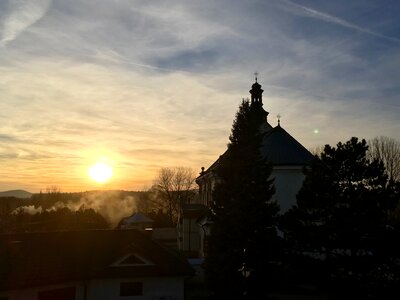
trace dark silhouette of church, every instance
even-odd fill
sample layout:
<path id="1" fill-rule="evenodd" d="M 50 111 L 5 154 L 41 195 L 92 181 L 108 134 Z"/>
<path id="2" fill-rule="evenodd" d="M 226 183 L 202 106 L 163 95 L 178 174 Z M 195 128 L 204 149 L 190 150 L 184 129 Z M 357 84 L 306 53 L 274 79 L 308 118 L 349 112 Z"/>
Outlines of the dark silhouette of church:
<path id="1" fill-rule="evenodd" d="M 303 167 L 309 165 L 314 156 L 281 126 L 279 119 L 277 126 L 273 127 L 268 121 L 268 112 L 263 109 L 263 101 L 262 97 L 263 91 L 262 87 L 257 81 L 257 76 L 255 82 L 250 89 L 251 101 L 251 105 L 256 105 L 260 107 L 265 117 L 265 122 L 261 125 L 260 130 L 263 134 L 261 149 L 261 153 L 272 166 L 272 172 L 271 177 L 274 178 L 275 193 L 272 198 L 279 204 L 281 213 L 285 212 L 296 203 L 296 195 L 302 185 L 304 178 Z M 199 186 L 199 199 L 198 203 L 187 204 L 183 208 L 183 217 L 180 226 L 180 239 L 179 248 L 190 255 L 202 257 L 205 238 L 207 234 L 207 220 L 204 216 L 212 201 L 212 191 L 218 179 L 214 171 L 220 161 L 219 157 L 211 166 L 206 169 L 203 168 L 196 182 Z"/>

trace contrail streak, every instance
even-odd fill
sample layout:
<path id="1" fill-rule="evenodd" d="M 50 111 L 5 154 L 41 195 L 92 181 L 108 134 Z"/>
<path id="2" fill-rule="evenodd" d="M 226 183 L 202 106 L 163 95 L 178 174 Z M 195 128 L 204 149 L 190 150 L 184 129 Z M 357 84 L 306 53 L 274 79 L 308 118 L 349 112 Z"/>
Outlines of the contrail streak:
<path id="1" fill-rule="evenodd" d="M 306 7 L 295 3 L 289 0 L 280 0 L 283 2 L 303 13 L 305 15 L 325 22 L 338 25 L 344 27 L 352 29 L 369 35 L 389 40 L 393 42 L 400 43 L 400 39 L 398 38 L 387 36 L 371 30 L 359 26 L 337 17 Z"/>

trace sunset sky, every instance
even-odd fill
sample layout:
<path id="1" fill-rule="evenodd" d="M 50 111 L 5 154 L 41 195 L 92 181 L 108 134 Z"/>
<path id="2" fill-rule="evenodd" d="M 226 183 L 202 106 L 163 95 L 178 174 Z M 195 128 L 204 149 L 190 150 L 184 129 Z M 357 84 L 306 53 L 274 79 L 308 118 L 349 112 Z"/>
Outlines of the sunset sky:
<path id="1" fill-rule="evenodd" d="M 184 166 L 199 172 L 202 166 L 207 167 L 225 151 L 235 113 L 242 98 L 248 97 L 255 71 L 264 90 L 264 108 L 270 112 L 268 121 L 275 126 L 280 113 L 282 127 L 307 148 L 344 141 L 353 136 L 369 139 L 382 134 L 400 140 L 400 1 L 299 1 L 279 0 L 221 1 L 42 0 L 33 1 L 11 0 L 0 2 L 0 190 L 24 189 L 34 193 L 56 184 L 62 191 L 83 191 L 95 189 L 143 190 L 150 187 L 156 173 L 161 167 Z M 88 177 L 88 168 L 99 161 L 112 166 L 114 175 L 108 183 L 98 184 Z"/>

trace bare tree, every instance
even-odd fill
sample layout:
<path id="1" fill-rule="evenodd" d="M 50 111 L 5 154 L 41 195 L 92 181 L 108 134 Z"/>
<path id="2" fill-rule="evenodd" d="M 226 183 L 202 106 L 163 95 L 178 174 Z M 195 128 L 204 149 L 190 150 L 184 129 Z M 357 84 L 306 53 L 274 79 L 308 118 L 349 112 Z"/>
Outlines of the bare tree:
<path id="1" fill-rule="evenodd" d="M 64 194 L 62 192 L 60 187 L 56 185 L 51 185 L 47 187 L 46 188 L 46 193 L 44 196 L 45 202 L 45 206 L 49 205 L 49 207 L 53 206 L 54 204 L 58 202 L 62 202 L 64 198 Z"/>
<path id="2" fill-rule="evenodd" d="M 191 168 L 181 167 L 175 167 L 173 168 L 161 168 L 156 176 L 152 190 L 155 194 L 159 207 L 165 211 L 173 223 L 177 223 L 181 212 L 182 204 L 190 203 L 196 194 L 195 183 L 196 174 Z"/>
<path id="3" fill-rule="evenodd" d="M 369 150 L 368 153 L 368 157 L 371 159 L 377 159 L 381 160 L 384 164 L 386 169 L 386 172 L 389 178 L 395 181 L 400 181 L 400 142 L 392 138 L 385 136 L 380 136 L 372 139 L 368 141 Z"/>
<path id="4" fill-rule="evenodd" d="M 320 145 L 321 146 L 316 146 L 312 148 L 308 149 L 311 154 L 314 155 L 320 156 L 321 154 L 324 150 L 324 146 Z"/>
<path id="5" fill-rule="evenodd" d="M 56 185 L 51 185 L 47 187 L 46 188 L 46 193 L 49 194 L 61 194 L 61 188 L 60 188 Z"/>

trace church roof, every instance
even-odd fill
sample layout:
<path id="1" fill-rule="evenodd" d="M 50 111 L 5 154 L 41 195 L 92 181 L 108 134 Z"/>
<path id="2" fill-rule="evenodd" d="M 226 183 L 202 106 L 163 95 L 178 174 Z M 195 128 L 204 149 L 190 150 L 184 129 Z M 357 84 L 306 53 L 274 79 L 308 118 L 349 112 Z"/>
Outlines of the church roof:
<path id="1" fill-rule="evenodd" d="M 283 165 L 306 165 L 310 163 L 314 156 L 303 146 L 284 129 L 279 125 L 266 132 L 262 142 L 261 154 L 274 166 Z"/>
<path id="2" fill-rule="evenodd" d="M 284 129 L 279 125 L 275 127 L 271 127 L 268 123 L 267 131 L 264 136 L 261 147 L 261 154 L 274 166 L 281 166 L 285 165 L 296 166 L 304 166 L 310 164 L 314 156 Z M 219 165 L 220 158 L 225 155 L 229 150 L 228 148 L 208 169 L 201 173 L 199 177 L 208 173 L 214 169 Z"/>

